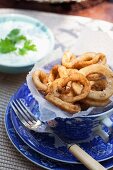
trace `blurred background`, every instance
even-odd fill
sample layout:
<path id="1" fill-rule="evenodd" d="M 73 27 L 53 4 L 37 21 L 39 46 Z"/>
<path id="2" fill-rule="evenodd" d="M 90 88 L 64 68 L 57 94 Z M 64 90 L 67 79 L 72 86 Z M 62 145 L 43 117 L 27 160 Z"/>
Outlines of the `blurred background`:
<path id="1" fill-rule="evenodd" d="M 95 18 L 102 19 L 109 21 L 113 21 L 113 0 L 77 0 L 73 1 L 69 0 L 33 0 L 0 0 L 0 8 L 10 8 L 27 9 L 37 10 L 40 11 L 53 12 L 62 14 L 75 15 L 83 16 Z"/>

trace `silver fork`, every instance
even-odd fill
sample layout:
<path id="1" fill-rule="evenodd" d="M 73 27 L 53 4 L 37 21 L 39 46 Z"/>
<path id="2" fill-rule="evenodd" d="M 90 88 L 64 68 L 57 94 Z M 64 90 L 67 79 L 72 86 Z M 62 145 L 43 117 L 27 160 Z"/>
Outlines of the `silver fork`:
<path id="1" fill-rule="evenodd" d="M 28 108 L 22 101 L 20 98 L 19 100 L 15 100 L 14 102 L 14 99 L 11 103 L 12 108 L 17 116 L 24 126 L 30 129 L 31 130 L 42 133 L 51 133 L 55 135 L 59 139 L 60 139 L 61 142 L 64 143 L 64 141 L 57 135 L 45 124 L 38 119 L 36 119 L 36 118 Z M 68 144 L 65 143 L 65 145 L 67 145 L 67 149 L 81 162 L 90 170 L 105 170 L 105 168 L 98 162 L 94 159 L 88 154 L 77 145 L 75 144 Z"/>
<path id="2" fill-rule="evenodd" d="M 21 99 L 16 100 L 18 99 L 15 100 L 14 102 L 14 100 L 10 103 L 15 113 L 24 126 L 31 130 L 41 133 L 52 133 L 52 131 L 46 124 L 42 122 L 34 116 L 30 110 L 30 108 L 29 110 Z"/>

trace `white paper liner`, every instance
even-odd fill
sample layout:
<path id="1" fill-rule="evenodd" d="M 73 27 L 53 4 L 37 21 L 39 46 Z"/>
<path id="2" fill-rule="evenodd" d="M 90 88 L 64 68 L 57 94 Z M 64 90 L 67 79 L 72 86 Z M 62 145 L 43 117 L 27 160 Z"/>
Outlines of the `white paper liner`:
<path id="1" fill-rule="evenodd" d="M 63 53 L 60 48 L 56 50 L 50 55 L 50 56 L 38 62 L 34 67 L 29 73 L 26 78 L 27 80 L 28 88 L 30 89 L 31 93 L 36 100 L 37 100 L 39 104 L 40 116 L 40 120 L 45 122 L 53 119 L 57 117 L 64 118 L 72 118 L 80 116 L 86 116 L 90 114 L 96 114 L 104 112 L 112 108 L 113 106 L 113 96 L 111 99 L 112 102 L 107 106 L 105 107 L 91 107 L 85 111 L 83 111 L 73 114 L 73 115 L 61 110 L 61 109 L 55 106 L 46 100 L 43 96 L 36 88 L 32 80 L 32 74 L 34 70 L 40 69 L 46 71 L 44 72 L 49 72 L 53 65 L 58 64 L 59 64 L 63 55 Z M 76 45 L 73 47 L 71 48 L 76 50 L 75 52 L 73 51 L 75 54 L 81 54 L 84 52 L 101 52 L 107 54 L 107 63 L 111 66 L 113 66 L 112 62 L 113 48 L 113 40 L 105 33 L 95 31 L 85 30 L 80 36 L 78 40 Z M 110 51 L 111 48 L 111 53 Z M 103 43 L 104 41 L 104 45 Z"/>

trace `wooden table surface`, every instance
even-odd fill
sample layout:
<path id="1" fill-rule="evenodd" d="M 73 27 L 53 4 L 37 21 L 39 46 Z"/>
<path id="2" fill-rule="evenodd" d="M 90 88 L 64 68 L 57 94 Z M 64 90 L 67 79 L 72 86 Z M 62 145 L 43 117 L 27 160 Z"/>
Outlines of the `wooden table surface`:
<path id="1" fill-rule="evenodd" d="M 107 21 L 113 22 L 113 0 L 107 0 L 107 1 L 92 7 L 88 9 L 84 9 L 79 11 L 77 11 L 74 4 L 76 4 L 73 2 L 69 3 L 57 4 L 50 4 L 46 3 L 44 4 L 35 2 L 35 1 L 30 2 L 32 1 L 27 2 L 24 0 L 17 1 L 15 0 L 0 0 L 0 8 L 13 8 L 30 9 L 44 11 L 50 12 L 54 12 L 63 14 L 72 15 L 76 15 L 90 17 L 98 19 L 108 20 Z"/>
<path id="2" fill-rule="evenodd" d="M 110 0 L 102 3 L 96 6 L 94 6 L 88 9 L 85 9 L 78 11 L 75 9 L 74 2 L 66 4 L 58 5 L 60 4 L 44 4 L 44 5 L 40 3 L 32 2 L 27 2 L 24 0 L 19 1 L 13 0 L 0 0 L 0 8 L 11 8 L 26 9 L 30 9 L 42 11 L 53 12 L 63 14 L 72 15 L 81 16 L 90 17 L 98 19 L 106 20 L 107 21 L 113 22 L 113 0 Z M 38 170 L 40 170 L 43 168 L 38 168 Z"/>

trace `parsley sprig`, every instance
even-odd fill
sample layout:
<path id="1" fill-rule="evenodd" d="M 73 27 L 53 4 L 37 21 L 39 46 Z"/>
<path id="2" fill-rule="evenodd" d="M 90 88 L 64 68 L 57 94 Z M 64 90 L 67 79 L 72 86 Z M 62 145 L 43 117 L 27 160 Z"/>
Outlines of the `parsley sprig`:
<path id="1" fill-rule="evenodd" d="M 0 53 L 7 54 L 5 53 L 9 53 L 15 51 L 20 55 L 24 55 L 27 54 L 28 51 L 37 51 L 37 49 L 36 45 L 32 43 L 32 41 L 27 39 L 24 35 L 21 34 L 21 30 L 17 28 L 16 28 L 12 30 L 11 30 L 7 36 L 6 35 L 5 39 L 0 39 Z M 20 48 L 19 49 L 16 45 L 22 42 L 23 40 L 23 46 Z"/>
<path id="2" fill-rule="evenodd" d="M 35 45 L 31 43 L 33 42 L 31 40 L 27 40 L 24 42 L 24 46 L 23 47 L 19 49 L 19 53 L 20 55 L 24 55 L 28 52 L 26 51 L 36 51 L 37 49 Z"/>
<path id="3" fill-rule="evenodd" d="M 0 53 L 5 53 L 3 54 L 11 52 L 16 50 L 16 47 L 15 46 L 9 38 L 4 38 L 6 39 L 0 39 Z"/>

